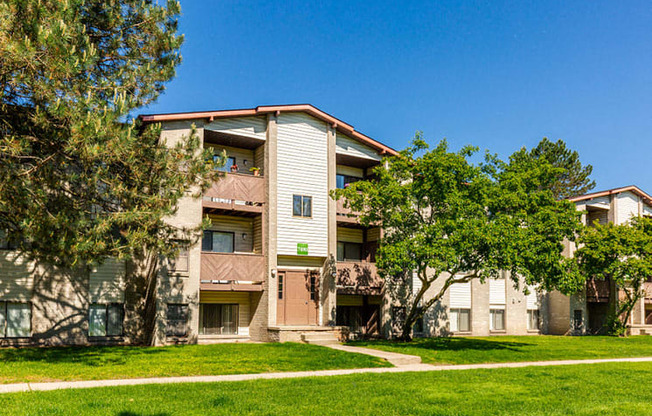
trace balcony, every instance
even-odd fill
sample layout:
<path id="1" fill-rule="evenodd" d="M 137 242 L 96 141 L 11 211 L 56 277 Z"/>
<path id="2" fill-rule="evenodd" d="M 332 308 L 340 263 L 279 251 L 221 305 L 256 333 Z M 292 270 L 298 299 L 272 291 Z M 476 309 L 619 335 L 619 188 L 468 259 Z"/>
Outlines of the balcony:
<path id="1" fill-rule="evenodd" d="M 336 201 L 336 212 L 337 222 L 349 224 L 356 224 L 359 222 L 358 218 L 358 214 L 350 209 L 345 207 L 345 201 L 342 197 Z"/>
<path id="2" fill-rule="evenodd" d="M 265 270 L 266 270 L 264 256 L 260 254 L 250 253 L 227 253 L 201 252 L 201 259 L 200 284 L 200 290 L 235 291 L 262 291 L 262 285 L 266 275 Z"/>
<path id="3" fill-rule="evenodd" d="M 378 275 L 375 263 L 362 261 L 339 261 L 336 263 L 337 277 L 337 291 L 341 294 L 353 294 L 376 295 L 380 295 L 382 290 L 383 284 L 382 278 Z"/>
<path id="4" fill-rule="evenodd" d="M 604 303 L 609 302 L 610 295 L 611 291 L 611 282 L 608 280 L 603 280 L 589 279 L 587 281 L 586 294 L 586 298 L 588 302 L 597 302 Z"/>
<path id="5" fill-rule="evenodd" d="M 265 201 L 265 187 L 264 178 L 242 173 L 227 173 L 217 181 L 203 194 L 202 207 L 218 211 L 240 211 L 253 214 L 262 213 L 262 205 Z"/>

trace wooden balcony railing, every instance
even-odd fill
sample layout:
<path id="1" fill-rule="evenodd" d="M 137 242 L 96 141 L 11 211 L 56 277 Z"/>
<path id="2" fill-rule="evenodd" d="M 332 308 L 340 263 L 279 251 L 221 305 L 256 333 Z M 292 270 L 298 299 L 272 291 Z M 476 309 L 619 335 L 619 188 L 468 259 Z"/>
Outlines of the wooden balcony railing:
<path id="1" fill-rule="evenodd" d="M 258 291 L 262 290 L 262 284 L 265 278 L 265 263 L 263 255 L 251 253 L 223 253 L 201 252 L 200 290 L 235 290 Z"/>
<path id="2" fill-rule="evenodd" d="M 349 223 L 358 223 L 358 214 L 349 208 L 345 207 L 345 201 L 342 197 L 336 201 L 336 216 L 338 222 Z"/>
<path id="3" fill-rule="evenodd" d="M 263 177 L 237 173 L 227 173 L 212 185 L 203 195 L 203 206 L 211 208 L 238 210 L 256 212 L 262 212 L 262 205 L 265 201 L 265 186 Z"/>
<path id="4" fill-rule="evenodd" d="M 341 261 L 336 263 L 337 277 L 337 287 L 338 293 L 345 294 L 354 294 L 377 295 L 381 294 L 383 284 L 383 280 L 378 274 L 375 263 L 367 262 Z"/>

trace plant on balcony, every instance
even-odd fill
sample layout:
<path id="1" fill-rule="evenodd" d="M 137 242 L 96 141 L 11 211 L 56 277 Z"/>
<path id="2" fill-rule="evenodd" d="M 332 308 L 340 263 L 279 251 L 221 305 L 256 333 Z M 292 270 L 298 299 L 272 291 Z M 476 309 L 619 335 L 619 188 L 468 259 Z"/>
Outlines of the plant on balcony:
<path id="1" fill-rule="evenodd" d="M 231 173 L 232 172 L 236 172 L 238 171 L 238 167 L 237 164 L 233 164 L 230 168 Z"/>
<path id="2" fill-rule="evenodd" d="M 377 266 L 391 295 L 405 306 L 405 313 L 397 313 L 397 325 L 401 327 L 400 339 L 409 340 L 414 323 L 440 300 L 451 285 L 476 279 L 483 282 L 507 270 L 515 285 L 523 278 L 528 286 L 538 285 L 545 290 L 558 289 L 565 293 L 572 293 L 582 286 L 583 281 L 573 261 L 563 256 L 563 239 L 573 240 L 583 225 L 573 203 L 556 199 L 554 191 L 561 171 L 544 158 L 537 158 L 525 149 L 518 151 L 506 163 L 491 155 L 486 155 L 484 163 L 474 164 L 468 160 L 478 150 L 468 146 L 457 152 L 450 152 L 445 140 L 431 150 L 418 133 L 411 146 L 395 157 L 387 158 L 374 169 L 375 181 L 364 180 L 353 183 L 347 188 L 333 191 L 333 198 L 342 198 L 346 207 L 360 213 L 359 220 L 364 225 L 378 224 L 384 231 L 376 255 Z M 413 277 L 421 281 L 421 289 L 412 294 Z"/>
<path id="3" fill-rule="evenodd" d="M 258 167 L 252 167 L 248 170 L 253 173 L 254 176 L 259 176 L 260 174 L 260 168 Z"/>

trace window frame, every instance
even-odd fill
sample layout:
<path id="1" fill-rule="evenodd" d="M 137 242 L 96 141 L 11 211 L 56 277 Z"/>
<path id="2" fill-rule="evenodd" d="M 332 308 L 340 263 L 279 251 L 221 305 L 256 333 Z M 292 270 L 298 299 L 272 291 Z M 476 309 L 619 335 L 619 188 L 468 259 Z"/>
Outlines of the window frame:
<path id="1" fill-rule="evenodd" d="M 279 273 L 278 276 L 278 298 L 279 300 L 283 300 L 284 298 L 284 273 Z"/>
<path id="2" fill-rule="evenodd" d="M 450 314 L 456 313 L 456 325 L 457 329 L 451 329 L 451 332 L 456 333 L 470 333 L 472 330 L 471 322 L 472 324 L 471 313 L 471 308 L 450 308 Z M 462 313 L 463 311 L 466 312 L 467 317 L 466 324 L 466 329 L 459 329 L 463 326 L 461 324 L 460 326 Z M 449 317 L 449 321 L 451 321 Z"/>
<path id="3" fill-rule="evenodd" d="M 222 253 L 231 254 L 236 252 L 235 247 L 235 232 L 231 231 L 225 231 L 209 229 L 210 230 L 204 230 L 202 241 L 202 251 L 205 252 L 218 253 Z M 232 251 L 214 251 L 214 244 L 213 233 L 228 234 L 231 236 L 232 242 Z M 206 240 L 206 234 L 210 232 L 210 250 L 205 249 L 205 245 L 204 244 Z"/>
<path id="4" fill-rule="evenodd" d="M 292 216 L 295 218 L 313 218 L 313 197 L 309 195 L 292 194 Z M 301 214 L 299 215 L 296 214 L 295 203 L 297 202 L 297 198 L 299 198 L 299 202 L 300 206 L 299 206 Z M 309 200 L 310 213 L 307 216 L 305 213 L 306 200 Z"/>
<path id="5" fill-rule="evenodd" d="M 506 331 L 506 308 L 491 307 L 490 310 L 490 330 L 498 332 Z M 501 312 L 502 317 L 501 324 L 502 328 L 496 328 L 496 323 L 495 321 L 498 311 Z"/>
<path id="6" fill-rule="evenodd" d="M 189 332 L 189 314 L 190 312 L 188 303 L 166 303 L 166 329 L 165 333 L 166 337 L 171 338 L 184 338 L 188 336 Z M 185 329 L 183 336 L 176 333 L 172 334 L 169 330 L 170 322 L 170 306 L 176 307 L 185 308 L 185 315 L 184 319 L 185 323 L 184 329 Z M 173 321 L 181 321 L 181 319 L 176 319 Z"/>
<path id="7" fill-rule="evenodd" d="M 527 329 L 530 331 L 539 331 L 540 329 L 540 310 L 538 309 L 528 309 L 527 312 Z M 536 327 L 533 327 L 531 323 L 536 322 Z M 536 319 L 534 320 L 534 316 L 532 315 L 536 315 Z"/>
<path id="8" fill-rule="evenodd" d="M 348 175 L 336 173 L 336 189 L 345 189 L 349 184 L 364 180 L 364 178 Z M 339 178 L 342 178 L 342 187 L 339 186 Z M 355 179 L 356 180 L 351 180 L 351 179 Z"/>
<path id="9" fill-rule="evenodd" d="M 357 243 L 341 241 L 337 241 L 337 250 L 336 254 L 337 256 L 336 260 L 338 261 L 361 262 L 363 259 L 363 251 L 364 243 Z M 359 259 L 350 258 L 346 255 L 349 250 L 346 249 L 352 245 L 359 247 Z M 341 244 L 342 250 L 342 257 L 340 260 L 339 253 L 339 248 Z"/>
<path id="10" fill-rule="evenodd" d="M 124 336 L 124 317 L 125 319 L 124 303 L 116 302 L 102 303 L 104 302 L 92 302 L 89 304 L 88 315 L 89 325 L 87 333 L 89 338 L 109 338 L 120 337 Z M 90 309 L 94 306 L 100 306 L 104 308 L 104 335 L 91 335 L 90 330 Z M 110 308 L 114 308 L 119 311 L 120 315 L 120 329 L 119 333 L 109 333 L 109 316 L 110 318 L 109 311 Z"/>
<path id="11" fill-rule="evenodd" d="M 217 168 L 218 171 L 223 172 L 230 173 L 231 171 L 231 167 L 235 165 L 236 167 L 237 165 L 237 161 L 235 156 L 228 156 L 227 154 L 226 159 L 228 161 L 232 160 L 233 162 L 230 166 L 226 163 L 222 166 Z M 221 155 L 213 155 L 213 161 L 216 161 L 220 156 Z"/>
<path id="12" fill-rule="evenodd" d="M 0 339 L 22 339 L 31 338 L 32 336 L 33 325 L 32 324 L 32 313 L 33 311 L 32 302 L 28 301 L 27 302 L 15 301 L 6 301 L 2 300 L 4 301 L 0 301 L 0 307 L 4 312 L 4 321 L 2 327 L 0 330 Z M 8 312 L 10 304 L 27 305 L 29 306 L 29 335 L 23 336 L 8 336 L 9 320 Z"/>
<path id="13" fill-rule="evenodd" d="M 200 317 L 199 334 L 208 336 L 215 335 L 239 335 L 239 331 L 240 321 L 239 317 L 240 313 L 240 303 L 200 303 Z M 215 334 L 213 333 L 205 333 L 206 323 L 204 315 L 206 306 L 215 307 L 219 308 L 219 323 L 220 333 Z M 224 333 L 224 311 L 227 307 L 234 309 L 234 332 L 230 333 Z"/>

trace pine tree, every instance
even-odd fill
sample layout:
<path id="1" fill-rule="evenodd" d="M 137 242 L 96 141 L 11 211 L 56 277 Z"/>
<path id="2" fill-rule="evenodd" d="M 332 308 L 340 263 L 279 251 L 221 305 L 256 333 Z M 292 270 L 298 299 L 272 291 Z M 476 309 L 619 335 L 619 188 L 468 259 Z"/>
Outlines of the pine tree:
<path id="1" fill-rule="evenodd" d="M 153 327 L 154 290 L 161 257 L 172 255 L 198 235 L 198 230 L 173 228 L 164 219 L 174 214 L 179 200 L 189 189 L 202 191 L 216 176 L 211 162 L 206 162 L 198 139 L 194 133 L 169 149 L 159 141 L 159 126 L 140 126 L 131 117 L 132 112 L 153 102 L 163 90 L 166 82 L 173 78 L 180 60 L 179 49 L 183 39 L 177 32 L 179 3 L 171 0 L 162 6 L 150 0 L 7 0 L 0 3 L 0 228 L 20 251 L 31 258 L 61 267 L 87 267 L 110 257 L 129 259 L 138 265 L 141 297 L 146 300 L 137 307 L 143 318 L 146 343 Z"/>

